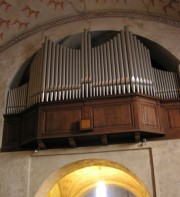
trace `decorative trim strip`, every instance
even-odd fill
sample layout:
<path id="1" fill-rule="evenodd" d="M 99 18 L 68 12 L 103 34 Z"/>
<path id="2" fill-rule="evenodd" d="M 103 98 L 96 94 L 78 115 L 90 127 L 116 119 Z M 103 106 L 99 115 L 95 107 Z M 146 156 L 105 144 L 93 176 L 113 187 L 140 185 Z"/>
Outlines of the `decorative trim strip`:
<path id="1" fill-rule="evenodd" d="M 34 27 L 29 30 L 25 32 L 21 33 L 3 44 L 3 45 L 0 46 L 0 53 L 1 53 L 10 47 L 24 39 L 35 34 L 36 33 L 49 29 L 56 26 L 60 26 L 67 23 L 81 21 L 86 19 L 90 19 L 106 17 L 118 17 L 137 18 L 142 19 L 159 22 L 178 27 L 180 27 L 180 21 L 176 18 L 174 18 L 166 16 L 143 12 L 131 10 L 104 10 L 102 11 L 92 11 L 84 13 L 80 15 L 76 15 L 61 17 L 49 22 L 43 23 Z"/>

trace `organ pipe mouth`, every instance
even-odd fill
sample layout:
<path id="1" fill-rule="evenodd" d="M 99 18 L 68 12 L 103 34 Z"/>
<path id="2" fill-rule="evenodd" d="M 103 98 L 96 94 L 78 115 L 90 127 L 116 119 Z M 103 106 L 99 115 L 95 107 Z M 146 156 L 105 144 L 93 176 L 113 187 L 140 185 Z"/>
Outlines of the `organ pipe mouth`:
<path id="1" fill-rule="evenodd" d="M 29 82 L 17 88 L 10 90 L 8 94 L 6 112 L 7 114 L 18 113 L 22 112 L 25 109 L 37 103 L 46 102 L 53 102 L 66 100 L 92 98 L 93 97 L 104 97 L 108 96 L 134 93 L 150 95 L 165 99 L 179 98 L 179 85 L 177 73 L 157 69 L 152 67 L 151 55 L 149 50 L 141 41 L 138 37 L 129 31 L 127 27 L 111 37 L 108 41 L 92 47 L 91 33 L 85 30 L 81 37 L 81 49 L 74 49 L 67 47 L 65 47 L 46 38 L 44 42 L 32 61 L 30 67 L 30 71 Z"/>

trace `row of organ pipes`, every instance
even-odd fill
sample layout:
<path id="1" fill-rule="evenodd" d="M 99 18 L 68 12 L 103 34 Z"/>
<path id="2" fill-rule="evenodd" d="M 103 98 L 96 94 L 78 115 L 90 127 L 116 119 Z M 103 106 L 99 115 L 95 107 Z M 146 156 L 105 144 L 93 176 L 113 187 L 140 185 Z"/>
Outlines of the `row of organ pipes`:
<path id="1" fill-rule="evenodd" d="M 112 95 L 116 95 L 132 93 L 137 93 L 160 97 L 160 98 L 165 99 L 179 98 L 180 94 L 178 76 L 176 72 L 169 72 L 153 68 L 151 64 L 150 52 L 142 42 L 125 27 L 114 37 L 108 41 L 98 46 L 94 47 L 91 46 L 91 37 L 90 32 L 84 30 L 81 41 L 81 49 L 75 49 L 64 47 L 46 38 L 44 42 L 33 60 L 31 65 L 29 83 L 26 84 L 15 89 L 9 90 L 7 102 L 6 113 L 9 114 L 18 113 L 31 106 L 37 103 L 67 100 L 72 99 L 80 99 L 92 97 L 98 97 Z"/>

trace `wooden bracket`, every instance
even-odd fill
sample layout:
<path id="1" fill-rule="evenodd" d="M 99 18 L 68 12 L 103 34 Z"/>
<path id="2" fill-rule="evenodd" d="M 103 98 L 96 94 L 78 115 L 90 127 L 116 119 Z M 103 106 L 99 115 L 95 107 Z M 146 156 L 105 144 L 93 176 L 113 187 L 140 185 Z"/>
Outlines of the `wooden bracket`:
<path id="1" fill-rule="evenodd" d="M 78 147 L 77 146 L 77 145 L 74 138 L 68 138 L 69 144 L 72 148 Z"/>
<path id="2" fill-rule="evenodd" d="M 135 141 L 136 143 L 140 142 L 140 132 L 135 132 Z"/>
<path id="3" fill-rule="evenodd" d="M 108 145 L 108 140 L 106 135 L 101 135 L 101 140 L 103 145 Z"/>
<path id="4" fill-rule="evenodd" d="M 45 150 L 46 148 L 45 144 L 44 144 L 43 140 L 37 140 L 38 150 Z"/>

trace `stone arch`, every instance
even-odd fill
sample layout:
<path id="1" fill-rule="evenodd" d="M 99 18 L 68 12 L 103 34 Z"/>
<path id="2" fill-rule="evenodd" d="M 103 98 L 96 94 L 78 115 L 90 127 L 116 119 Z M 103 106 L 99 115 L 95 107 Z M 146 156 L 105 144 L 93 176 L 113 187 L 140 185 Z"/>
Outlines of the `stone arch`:
<path id="1" fill-rule="evenodd" d="M 149 193 L 142 181 L 132 172 L 128 169 L 122 165 L 117 163 L 106 160 L 98 159 L 87 159 L 85 160 L 80 160 L 65 166 L 59 169 L 48 177 L 42 184 L 39 189 L 35 195 L 35 197 L 49 197 L 53 196 L 64 197 L 66 196 L 71 197 L 80 197 L 95 186 L 96 182 L 100 180 L 105 181 L 106 184 L 110 184 L 121 187 L 129 191 L 138 197 L 150 197 Z"/>

